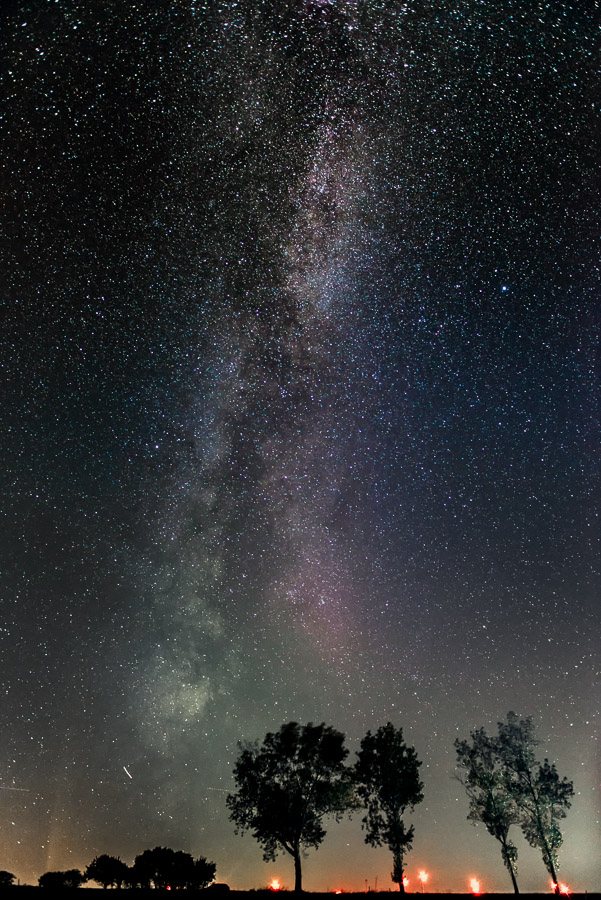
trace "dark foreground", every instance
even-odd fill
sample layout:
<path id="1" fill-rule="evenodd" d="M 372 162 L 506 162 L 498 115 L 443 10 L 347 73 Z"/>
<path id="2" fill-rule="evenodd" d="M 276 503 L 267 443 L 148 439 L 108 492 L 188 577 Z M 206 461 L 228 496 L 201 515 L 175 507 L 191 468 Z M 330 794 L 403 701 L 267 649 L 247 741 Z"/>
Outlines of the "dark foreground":
<path id="1" fill-rule="evenodd" d="M 217 900 L 217 894 L 220 900 L 258 900 L 273 900 L 275 892 L 268 890 L 259 890 L 239 891 L 227 890 L 208 890 L 204 891 L 190 890 L 179 892 L 187 897 L 197 897 L 203 900 Z M 2 890 L 3 899 L 11 895 L 14 890 L 22 900 L 30 894 L 34 894 L 41 900 L 45 897 L 51 898 L 66 895 L 72 898 L 75 891 L 80 892 L 90 890 L 103 892 L 103 888 L 72 888 L 55 891 L 47 888 L 41 889 L 36 886 L 16 886 Z M 167 897 L 171 895 L 172 891 L 137 889 L 126 889 L 120 890 L 110 889 L 106 893 L 123 895 L 123 900 L 157 900 L 158 895 Z M 416 899 L 441 898 L 441 895 L 450 894 L 458 900 L 475 900 L 472 893 L 457 893 L 449 891 L 443 891 L 436 893 L 406 892 L 406 897 Z M 550 900 L 554 896 L 550 891 L 537 893 L 519 893 L 520 900 Z M 573 900 L 601 900 L 601 892 L 575 892 L 568 895 Z M 332 892 L 303 892 L 313 900 L 331 900 L 336 895 Z M 513 892 L 488 894 L 484 892 L 476 896 L 481 898 L 492 897 L 516 897 Z M 344 892 L 345 897 L 365 900 L 366 892 Z M 370 891 L 369 894 L 391 894 L 398 895 L 399 891 Z M 295 892 L 287 891 L 276 892 L 292 898 Z"/>

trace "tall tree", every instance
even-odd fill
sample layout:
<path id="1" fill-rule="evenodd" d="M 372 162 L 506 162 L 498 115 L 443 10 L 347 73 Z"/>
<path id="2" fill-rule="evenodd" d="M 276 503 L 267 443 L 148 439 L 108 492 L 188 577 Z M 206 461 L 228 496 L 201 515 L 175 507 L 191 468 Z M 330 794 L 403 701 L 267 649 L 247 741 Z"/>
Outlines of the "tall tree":
<path id="1" fill-rule="evenodd" d="M 281 849 L 290 854 L 294 860 L 296 893 L 302 891 L 301 851 L 306 848 L 319 846 L 326 834 L 323 822 L 324 816 L 333 815 L 338 821 L 349 805 L 348 777 L 343 763 L 349 751 L 344 746 L 344 735 L 329 726 L 308 724 L 304 726 L 293 722 L 283 725 L 277 733 L 268 733 L 260 747 L 257 742 L 240 744 L 240 754 L 234 769 L 236 792 L 228 795 L 226 802 L 238 834 L 249 830 L 262 847 L 265 861 L 273 860 Z"/>
<path id="2" fill-rule="evenodd" d="M 499 740 L 490 736 L 481 728 L 471 733 L 470 741 L 456 739 L 457 765 L 464 771 L 458 776 L 465 789 L 469 799 L 469 810 L 468 819 L 483 823 L 490 834 L 500 842 L 503 861 L 510 874 L 515 893 L 519 893 L 517 881 L 517 849 L 508 837 L 510 826 L 521 822 L 516 801 L 509 788 L 504 768 L 499 753 Z"/>
<path id="3" fill-rule="evenodd" d="M 373 846 L 387 845 L 393 856 L 392 881 L 399 884 L 399 891 L 404 892 L 403 876 L 405 855 L 411 848 L 414 832 L 413 824 L 407 829 L 402 817 L 407 809 L 412 810 L 423 798 L 423 785 L 419 777 L 420 762 L 414 748 L 405 745 L 401 728 L 397 729 L 389 722 L 374 734 L 368 731 L 361 743 L 353 773 L 356 793 L 367 811 L 361 823 L 366 833 L 365 842 Z"/>
<path id="4" fill-rule="evenodd" d="M 555 887 L 555 892 L 559 893 L 557 874 L 558 864 L 558 849 L 564 841 L 558 822 L 565 817 L 574 793 L 573 783 L 566 778 L 560 779 L 555 766 L 546 759 L 542 765 L 537 762 L 534 751 L 539 742 L 535 737 L 531 717 L 520 720 L 514 712 L 509 712 L 506 722 L 499 722 L 499 752 L 506 774 L 508 786 L 520 811 L 520 823 L 524 834 L 530 845 L 541 850 L 543 860 Z"/>

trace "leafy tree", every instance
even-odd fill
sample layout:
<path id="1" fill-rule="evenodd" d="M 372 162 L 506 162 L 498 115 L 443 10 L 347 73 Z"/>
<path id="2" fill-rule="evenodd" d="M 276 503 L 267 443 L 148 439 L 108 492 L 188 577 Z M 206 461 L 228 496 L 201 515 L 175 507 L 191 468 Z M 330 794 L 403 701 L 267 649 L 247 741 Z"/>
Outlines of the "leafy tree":
<path id="1" fill-rule="evenodd" d="M 181 851 L 171 851 L 173 855 L 168 861 L 168 865 L 165 873 L 169 878 L 169 884 L 174 888 L 205 888 L 214 878 L 216 866 L 202 857 L 195 861 L 190 854 Z"/>
<path id="2" fill-rule="evenodd" d="M 423 798 L 423 786 L 419 777 L 420 762 L 414 748 L 407 746 L 403 740 L 402 729 L 397 729 L 389 722 L 374 734 L 368 731 L 361 743 L 353 773 L 357 796 L 367 810 L 361 824 L 366 832 L 365 842 L 373 846 L 387 845 L 393 856 L 393 871 L 391 875 L 393 882 L 398 883 L 400 892 L 404 892 L 403 876 L 405 855 L 411 848 L 414 832 L 413 824 L 407 829 L 402 817 L 407 809 L 412 810 Z"/>
<path id="3" fill-rule="evenodd" d="M 268 733 L 260 747 L 257 742 L 240 744 L 240 755 L 233 770 L 237 791 L 227 796 L 226 802 L 238 834 L 249 830 L 262 847 L 265 861 L 273 860 L 282 849 L 293 857 L 295 872 L 295 892 L 302 891 L 301 852 L 306 848 L 319 846 L 326 834 L 323 824 L 325 815 L 333 815 L 338 822 L 349 805 L 350 793 L 344 762 L 348 752 L 344 745 L 344 735 L 329 726 L 308 724 L 304 726 L 293 722 L 282 725 L 278 733 Z"/>
<path id="4" fill-rule="evenodd" d="M 0 888 L 11 887 L 14 883 L 15 875 L 9 872 L 4 870 L 0 870 Z"/>
<path id="5" fill-rule="evenodd" d="M 152 885 L 156 888 L 166 888 L 170 881 L 171 867 L 171 855 L 175 851 L 171 851 L 167 848 L 157 846 L 153 849 L 146 849 L 141 855 L 136 856 L 133 867 L 137 882 L 143 887 L 148 888 Z"/>
<path id="6" fill-rule="evenodd" d="M 140 878 L 140 874 L 134 863 L 130 866 L 127 866 L 127 870 L 124 879 L 124 886 L 131 889 L 144 886 L 149 887 L 148 883 L 144 885 Z"/>
<path id="7" fill-rule="evenodd" d="M 85 879 L 82 873 L 79 869 L 72 869 L 62 872 L 64 887 L 79 888 Z"/>
<path id="8" fill-rule="evenodd" d="M 127 880 L 130 884 L 140 884 L 145 887 L 149 887 L 151 882 L 157 888 L 204 888 L 214 880 L 216 868 L 215 864 L 201 857 L 196 860 L 189 854 L 182 851 L 175 851 L 169 848 L 157 847 L 152 850 L 146 850 L 136 858 L 130 874 Z"/>
<path id="9" fill-rule="evenodd" d="M 128 869 L 127 865 L 118 858 L 106 854 L 102 854 L 94 859 L 86 868 L 84 875 L 85 880 L 93 880 L 102 885 L 105 890 L 108 886 L 116 885 L 120 888 L 127 879 Z"/>
<path id="10" fill-rule="evenodd" d="M 470 741 L 456 739 L 455 744 L 457 755 L 457 764 L 465 773 L 458 777 L 465 789 L 469 799 L 469 810 L 468 819 L 483 823 L 490 834 L 500 842 L 503 861 L 510 874 L 515 893 L 519 893 L 517 881 L 517 849 L 508 836 L 511 825 L 520 823 L 520 818 L 517 803 L 508 786 L 506 775 L 499 753 L 499 739 L 488 735 L 482 727 L 470 734 Z"/>
<path id="11" fill-rule="evenodd" d="M 207 860 L 205 857 L 200 857 L 194 861 L 194 866 L 191 880 L 187 887 L 198 889 L 205 888 L 214 881 L 216 872 L 216 863 Z"/>
<path id="12" fill-rule="evenodd" d="M 541 850 L 543 861 L 551 877 L 557 894 L 559 890 L 557 875 L 558 863 L 558 850 L 564 840 L 558 823 L 566 814 L 574 794 L 573 783 L 566 778 L 560 779 L 555 766 L 545 759 L 542 766 L 537 762 L 534 751 L 539 742 L 534 735 L 534 728 L 530 717 L 520 721 L 515 713 L 509 712 L 506 722 L 499 722 L 499 752 L 506 774 L 508 786 L 520 812 L 520 822 L 524 835 L 531 846 Z"/>
<path id="13" fill-rule="evenodd" d="M 61 890 L 67 888 L 77 888 L 84 882 L 84 877 L 80 870 L 76 869 L 62 871 L 52 871 L 45 873 L 37 879 L 39 887 L 50 888 L 56 890 Z"/>

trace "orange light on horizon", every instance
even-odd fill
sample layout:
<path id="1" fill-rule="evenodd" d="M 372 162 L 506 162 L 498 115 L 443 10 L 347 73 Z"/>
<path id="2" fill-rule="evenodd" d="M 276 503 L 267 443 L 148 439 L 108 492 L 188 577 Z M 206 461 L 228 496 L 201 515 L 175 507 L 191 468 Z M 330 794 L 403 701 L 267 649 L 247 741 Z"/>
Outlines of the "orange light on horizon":
<path id="1" fill-rule="evenodd" d="M 269 886 L 269 890 L 276 892 L 280 890 L 280 884 L 279 880 L 274 878 L 271 882 Z"/>
<path id="2" fill-rule="evenodd" d="M 404 876 L 402 880 L 403 886 L 406 889 L 409 885 L 410 882 L 407 876 Z"/>
<path id="3" fill-rule="evenodd" d="M 481 892 L 480 885 L 480 881 L 476 878 L 470 879 L 470 884 L 471 892 L 475 895 L 479 895 Z"/>
<path id="4" fill-rule="evenodd" d="M 563 883 L 556 883 L 551 880 L 551 888 L 554 893 L 559 893 L 568 896 L 570 895 L 570 890 L 569 886 Z"/>
<path id="5" fill-rule="evenodd" d="M 333 892 L 336 894 L 341 894 L 343 893 L 342 889 L 338 889 Z"/>

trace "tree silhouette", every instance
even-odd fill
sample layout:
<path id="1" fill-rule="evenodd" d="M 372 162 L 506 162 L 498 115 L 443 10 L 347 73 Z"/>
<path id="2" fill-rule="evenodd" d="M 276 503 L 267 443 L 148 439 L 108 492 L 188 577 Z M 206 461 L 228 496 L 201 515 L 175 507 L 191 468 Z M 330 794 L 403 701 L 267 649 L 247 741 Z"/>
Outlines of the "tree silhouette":
<path id="1" fill-rule="evenodd" d="M 164 889 L 168 887 L 175 889 L 192 888 L 200 889 L 205 887 L 213 881 L 215 876 L 216 864 L 201 857 L 196 860 L 188 853 L 181 851 L 175 851 L 169 848 L 157 847 L 151 850 L 146 850 L 135 859 L 128 881 L 148 888 L 152 882 L 154 887 Z"/>
<path id="2" fill-rule="evenodd" d="M 45 873 L 38 878 L 38 883 L 39 887 L 48 888 L 55 890 L 61 890 L 67 888 L 78 888 L 84 882 L 84 877 L 80 870 L 76 869 L 62 871 L 52 871 Z"/>
<path id="3" fill-rule="evenodd" d="M 534 735 L 534 728 L 530 717 L 520 720 L 514 712 L 508 712 L 507 722 L 499 722 L 499 752 L 506 774 L 508 787 L 519 809 L 522 830 L 530 845 L 541 850 L 543 861 L 553 881 L 555 893 L 560 893 L 556 872 L 558 868 L 558 850 L 564 840 L 558 823 L 566 814 L 574 794 L 573 783 L 566 778 L 560 779 L 555 766 L 546 759 L 542 765 L 537 762 L 534 751 L 539 742 Z"/>
<path id="4" fill-rule="evenodd" d="M 188 886 L 197 889 L 202 889 L 206 887 L 214 881 L 216 872 L 216 863 L 207 860 L 205 857 L 200 857 L 194 861 L 193 876 Z"/>
<path id="5" fill-rule="evenodd" d="M 257 743 L 244 743 L 234 769 L 236 792 L 227 796 L 226 802 L 237 833 L 249 830 L 262 847 L 264 860 L 273 860 L 281 849 L 293 856 L 295 871 L 295 892 L 302 891 L 301 851 L 306 848 L 319 846 L 326 834 L 323 824 L 325 815 L 333 815 L 338 821 L 349 805 L 350 793 L 344 762 L 348 752 L 344 746 L 344 735 L 329 726 L 308 724 L 304 726 L 293 722 L 282 725 L 278 733 L 268 733 L 260 747 Z"/>
<path id="6" fill-rule="evenodd" d="M 93 880 L 101 884 L 103 888 L 114 885 L 121 887 L 127 879 L 128 873 L 128 866 L 118 858 L 106 854 L 102 854 L 94 859 L 87 867 L 84 874 L 85 880 Z"/>
<path id="7" fill-rule="evenodd" d="M 15 879 L 15 875 L 5 870 L 0 870 L 0 888 L 9 887 L 13 885 Z"/>
<path id="8" fill-rule="evenodd" d="M 154 849 L 146 849 L 141 855 L 136 856 L 133 867 L 138 883 L 143 887 L 149 888 L 152 884 L 155 888 L 166 888 L 170 881 L 172 863 L 171 856 L 174 852 L 166 848 L 156 846 Z"/>
<path id="9" fill-rule="evenodd" d="M 413 825 L 407 829 L 402 817 L 407 809 L 412 810 L 423 798 L 423 785 L 419 778 L 419 768 L 421 764 L 413 747 L 407 746 L 403 740 L 402 729 L 397 729 L 389 722 L 374 734 L 368 731 L 361 743 L 353 773 L 357 795 L 367 811 L 362 821 L 362 827 L 366 830 L 365 842 L 373 846 L 387 845 L 393 856 L 393 871 L 391 875 L 393 882 L 398 883 L 400 892 L 404 892 L 403 874 L 405 854 L 410 850 L 414 832 Z"/>
<path id="10" fill-rule="evenodd" d="M 135 863 L 127 867 L 127 872 L 125 873 L 124 882 L 125 887 L 132 889 L 144 886 L 149 887 L 149 882 L 145 886 L 142 882 L 140 878 L 140 874 L 137 869 L 136 869 Z"/>
<path id="11" fill-rule="evenodd" d="M 510 874 L 515 893 L 519 893 L 517 881 L 517 849 L 508 836 L 510 826 L 521 822 L 516 801 L 509 788 L 505 770 L 499 754 L 499 739 L 488 736 L 483 727 L 470 734 L 470 741 L 456 739 L 454 746 L 457 752 L 457 763 L 464 773 L 458 777 L 465 789 L 469 799 L 469 810 L 468 819 L 483 823 L 490 834 L 500 842 L 503 861 Z"/>

